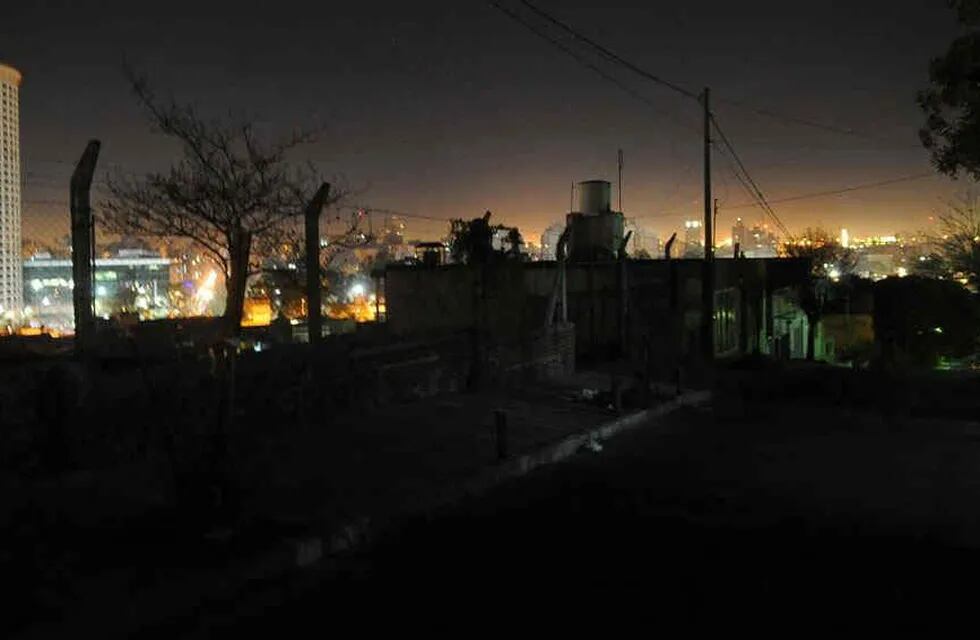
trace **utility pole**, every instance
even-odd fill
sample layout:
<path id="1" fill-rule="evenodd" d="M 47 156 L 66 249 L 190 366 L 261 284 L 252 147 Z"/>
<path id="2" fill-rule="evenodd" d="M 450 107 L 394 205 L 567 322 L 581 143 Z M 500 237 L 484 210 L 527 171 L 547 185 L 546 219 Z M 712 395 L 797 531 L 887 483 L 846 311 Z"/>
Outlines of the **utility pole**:
<path id="1" fill-rule="evenodd" d="M 324 205 L 329 197 L 330 183 L 322 183 L 320 187 L 312 199 L 308 204 L 305 211 L 305 233 L 307 313 L 308 340 L 310 345 L 318 344 L 322 338 L 321 299 L 320 262 L 319 220 Z"/>
<path id="2" fill-rule="evenodd" d="M 703 140 L 704 164 L 704 239 L 705 243 L 702 282 L 702 345 L 705 362 L 713 362 L 714 352 L 714 339 L 713 327 L 714 305 L 714 268 L 713 223 L 711 177 L 711 129 L 710 90 L 707 86 L 703 91 L 702 98 L 704 124 Z"/>

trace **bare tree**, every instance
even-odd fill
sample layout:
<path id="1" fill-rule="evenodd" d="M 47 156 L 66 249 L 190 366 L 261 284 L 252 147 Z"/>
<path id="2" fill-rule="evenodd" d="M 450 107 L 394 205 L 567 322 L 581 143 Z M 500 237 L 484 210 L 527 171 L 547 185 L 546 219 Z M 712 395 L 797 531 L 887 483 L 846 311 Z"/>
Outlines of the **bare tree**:
<path id="1" fill-rule="evenodd" d="M 311 132 L 299 131 L 273 141 L 261 141 L 251 122 L 207 120 L 192 106 L 157 98 L 144 78 L 127 69 L 126 76 L 140 106 L 157 131 L 180 142 L 182 154 L 166 172 L 152 172 L 136 179 L 119 171 L 108 179 L 109 198 L 101 205 L 110 232 L 138 235 L 184 237 L 199 245 L 224 273 L 228 297 L 224 315 L 231 332 L 236 333 L 240 325 L 247 277 L 256 259 L 251 250 L 254 241 L 258 246 L 274 238 L 285 224 L 302 215 L 306 204 L 318 188 L 320 181 L 313 166 L 292 165 L 288 157 L 290 151 L 313 140 Z M 333 191 L 327 206 L 342 197 L 342 191 Z"/>
<path id="2" fill-rule="evenodd" d="M 942 270 L 953 277 L 964 278 L 974 287 L 980 286 L 980 200 L 976 191 L 970 190 L 952 201 L 948 202 L 945 210 L 937 214 L 939 232 L 930 238 L 934 251 L 932 258 L 942 266 Z"/>
<path id="3" fill-rule="evenodd" d="M 469 264 L 488 264 L 498 259 L 509 259 L 524 260 L 527 256 L 522 251 L 525 242 L 518 228 L 501 224 L 491 225 L 489 221 L 492 214 L 489 210 L 481 217 L 470 220 L 458 219 L 451 220 L 447 239 L 451 256 L 454 262 Z M 493 241 L 499 232 L 506 232 L 504 241 L 508 249 L 498 251 L 493 248 Z"/>
<path id="4" fill-rule="evenodd" d="M 853 250 L 843 247 L 837 238 L 833 236 L 824 228 L 806 228 L 801 234 L 788 238 L 781 247 L 781 254 L 786 257 L 805 258 L 811 260 L 811 272 L 814 277 L 821 278 L 839 274 L 835 277 L 848 274 L 856 268 L 857 256 Z"/>

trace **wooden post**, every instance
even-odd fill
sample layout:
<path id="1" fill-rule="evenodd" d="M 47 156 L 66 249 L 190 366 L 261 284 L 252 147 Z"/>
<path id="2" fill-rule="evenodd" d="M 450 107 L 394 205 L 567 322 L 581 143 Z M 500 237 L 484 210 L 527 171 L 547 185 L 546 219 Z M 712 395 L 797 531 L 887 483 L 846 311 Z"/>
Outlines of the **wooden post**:
<path id="1" fill-rule="evenodd" d="M 651 387 L 653 375 L 653 348 L 650 333 L 644 334 L 643 347 L 643 360 L 644 366 L 642 376 L 642 387 L 641 400 L 644 408 L 649 408 L 652 404 L 652 400 Z"/>
<path id="2" fill-rule="evenodd" d="M 507 422 L 507 415 L 505 411 L 501 409 L 494 410 L 495 430 L 495 439 L 497 456 L 498 460 L 506 459 L 508 455 Z"/>
<path id="3" fill-rule="evenodd" d="M 629 351 L 629 297 L 628 266 L 626 256 L 626 246 L 632 234 L 631 230 L 626 235 L 623 241 L 622 247 L 618 255 L 617 272 L 618 296 L 619 308 L 618 318 L 619 338 L 619 357 L 625 359 Z"/>
<path id="4" fill-rule="evenodd" d="M 621 413 L 623 408 L 622 397 L 622 383 L 620 377 L 617 373 L 613 372 L 611 376 L 611 388 L 612 404 L 613 408 L 616 413 Z"/>
<path id="5" fill-rule="evenodd" d="M 711 363 L 714 358 L 714 270 L 713 221 L 711 171 L 711 115 L 709 103 L 710 90 L 705 87 L 702 97 L 704 124 L 703 139 L 704 169 L 704 259 L 702 279 L 702 294 L 701 345 L 705 363 Z"/>
<path id="6" fill-rule="evenodd" d="M 320 187 L 307 206 L 305 212 L 306 289 L 307 299 L 307 322 L 310 345 L 321 342 L 322 336 L 321 297 L 319 219 L 323 208 L 329 196 L 330 187 L 329 183 L 322 183 Z"/>
<path id="7" fill-rule="evenodd" d="M 769 275 L 767 270 L 764 298 L 764 314 L 765 338 L 766 348 L 764 352 L 771 357 L 777 357 L 775 346 L 775 334 L 773 298 L 773 290 L 769 281 Z"/>
<path id="8" fill-rule="evenodd" d="M 70 185 L 70 201 L 73 295 L 75 334 L 75 349 L 80 352 L 90 346 L 94 331 L 93 288 L 93 273 L 92 264 L 94 253 L 92 240 L 94 231 L 90 201 L 90 190 L 101 145 L 98 140 L 91 140 L 79 160 L 72 175 Z"/>

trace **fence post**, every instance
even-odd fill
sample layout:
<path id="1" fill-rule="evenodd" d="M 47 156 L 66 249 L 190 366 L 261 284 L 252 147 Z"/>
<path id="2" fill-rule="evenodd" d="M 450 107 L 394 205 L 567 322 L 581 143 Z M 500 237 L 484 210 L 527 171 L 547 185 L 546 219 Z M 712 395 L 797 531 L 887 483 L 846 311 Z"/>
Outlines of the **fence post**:
<path id="1" fill-rule="evenodd" d="M 319 229 L 319 222 L 321 211 L 329 196 L 330 187 L 329 183 L 322 183 L 320 187 L 307 206 L 305 212 L 306 285 L 307 303 L 307 323 L 309 339 L 309 344 L 313 345 L 321 341 L 322 336 L 320 264 L 319 255 L 320 248 Z"/>
<path id="2" fill-rule="evenodd" d="M 71 226 L 73 297 L 75 333 L 75 350 L 80 353 L 90 346 L 94 329 L 93 290 L 93 249 L 92 242 L 94 229 L 90 201 L 90 190 L 101 145 L 99 140 L 91 140 L 87 145 L 73 172 L 70 183 L 70 210 Z"/>
<path id="3" fill-rule="evenodd" d="M 622 395 L 623 394 L 622 381 L 619 375 L 615 371 L 611 375 L 611 388 L 610 388 L 612 399 L 612 404 L 613 408 L 616 413 L 621 413 L 623 408 Z"/>
<path id="4" fill-rule="evenodd" d="M 495 428 L 495 437 L 498 460 L 506 459 L 508 455 L 507 422 L 507 415 L 505 411 L 501 409 L 494 410 Z"/>
<path id="5" fill-rule="evenodd" d="M 648 408 L 652 406 L 653 402 L 651 387 L 653 376 L 653 352 L 652 341 L 649 333 L 644 335 L 643 344 L 643 359 L 642 386 L 641 400 L 644 408 Z"/>

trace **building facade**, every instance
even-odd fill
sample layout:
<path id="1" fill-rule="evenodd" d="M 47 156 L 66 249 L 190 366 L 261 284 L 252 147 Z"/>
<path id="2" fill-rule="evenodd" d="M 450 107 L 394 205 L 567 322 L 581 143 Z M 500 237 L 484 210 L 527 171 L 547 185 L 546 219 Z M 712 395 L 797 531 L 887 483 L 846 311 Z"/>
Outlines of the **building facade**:
<path id="1" fill-rule="evenodd" d="M 94 302 L 96 316 L 107 318 L 118 313 L 136 313 L 145 319 L 166 318 L 170 311 L 171 260 L 157 256 L 137 255 L 121 255 L 116 257 L 95 259 L 95 281 Z M 32 324 L 69 332 L 73 328 L 72 271 L 71 260 L 39 256 L 23 261 L 24 285 L 23 295 L 25 316 Z"/>
<path id="2" fill-rule="evenodd" d="M 702 227 L 702 221 L 695 219 L 693 220 L 686 220 L 684 224 L 685 229 L 683 253 L 683 257 L 688 258 L 696 258 L 703 257 L 704 251 Z"/>
<path id="3" fill-rule="evenodd" d="M 23 305 L 22 291 L 21 250 L 21 187 L 19 133 L 19 89 L 22 75 L 14 68 L 0 64 L 0 313 L 8 318 L 20 313 Z"/>
<path id="4" fill-rule="evenodd" d="M 429 268 L 407 265 L 390 265 L 385 273 L 386 327 L 395 336 L 416 336 L 468 331 L 484 340 L 518 344 L 539 335 L 562 297 L 568 302 L 563 318 L 574 335 L 574 350 L 580 362 L 609 362 L 625 357 L 645 364 L 657 379 L 670 380 L 679 369 L 696 370 L 703 358 L 703 259 L 570 262 L 564 268 L 566 283 L 561 287 L 562 270 L 554 262 L 504 263 L 484 272 L 461 264 Z M 808 285 L 809 261 L 798 259 L 742 259 L 714 261 L 713 348 L 716 359 L 732 359 L 749 354 L 764 354 L 781 359 L 806 358 L 807 319 L 797 303 L 800 288 Z"/>
<path id="5" fill-rule="evenodd" d="M 540 254 L 539 259 L 544 260 L 556 260 L 556 255 L 557 245 L 561 235 L 565 229 L 565 222 L 557 222 L 548 226 L 540 236 Z"/>
<path id="6" fill-rule="evenodd" d="M 742 219 L 738 217 L 732 229 L 732 240 L 733 248 L 737 246 L 739 251 L 739 255 L 748 258 L 775 258 L 778 254 L 778 240 L 775 234 L 765 226 L 755 225 L 751 227 L 746 227 Z"/>

